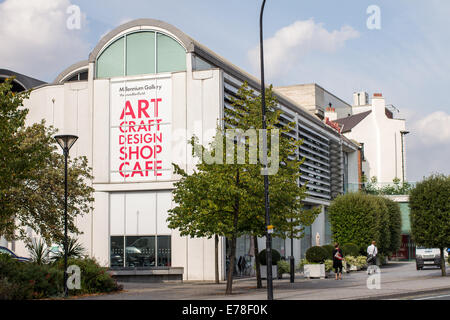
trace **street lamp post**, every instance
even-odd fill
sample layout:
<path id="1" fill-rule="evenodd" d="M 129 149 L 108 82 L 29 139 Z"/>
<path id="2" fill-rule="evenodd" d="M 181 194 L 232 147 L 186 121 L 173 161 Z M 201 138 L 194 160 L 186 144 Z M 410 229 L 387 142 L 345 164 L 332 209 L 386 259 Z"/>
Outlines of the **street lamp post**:
<path id="1" fill-rule="evenodd" d="M 266 251 L 267 273 L 267 286 L 268 300 L 273 300 L 272 270 L 271 236 L 272 228 L 270 224 L 269 203 L 269 193 L 268 189 L 269 185 L 268 175 L 267 158 L 267 134 L 268 133 L 264 132 L 263 137 L 263 162 L 265 167 L 264 170 L 264 186 L 265 208 L 266 236 Z M 266 125 L 266 111 L 265 94 L 264 71 L 263 42 L 263 13 L 266 0 L 263 0 L 260 13 L 260 52 L 261 74 L 261 91 L 262 113 L 262 128 L 265 132 L 267 126 Z"/>
<path id="2" fill-rule="evenodd" d="M 293 252 L 293 232 L 291 232 L 291 247 L 290 264 L 290 282 L 293 283 L 294 283 L 295 279 L 295 260 Z M 293 228 L 293 220 L 291 217 L 291 228 Z"/>
<path id="3" fill-rule="evenodd" d="M 58 135 L 54 137 L 57 142 L 60 146 L 62 148 L 65 160 L 65 190 L 64 213 L 64 275 L 63 280 L 64 296 L 66 297 L 68 296 L 67 279 L 68 278 L 67 271 L 67 252 L 68 248 L 67 227 L 67 205 L 68 185 L 67 181 L 68 165 L 68 159 L 69 151 L 73 144 L 77 141 L 78 137 L 73 135 Z"/>

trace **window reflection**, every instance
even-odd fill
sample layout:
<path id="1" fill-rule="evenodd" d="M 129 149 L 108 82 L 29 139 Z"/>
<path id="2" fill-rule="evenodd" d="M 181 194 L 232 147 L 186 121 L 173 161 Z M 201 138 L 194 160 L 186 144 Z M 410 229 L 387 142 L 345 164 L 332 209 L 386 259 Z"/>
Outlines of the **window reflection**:
<path id="1" fill-rule="evenodd" d="M 123 267 L 124 265 L 123 257 L 124 245 L 124 237 L 122 236 L 112 236 L 111 239 L 111 266 L 112 268 L 117 267 Z"/>
<path id="2" fill-rule="evenodd" d="M 171 266 L 171 237 L 169 236 L 158 236 L 158 266 Z"/>
<path id="3" fill-rule="evenodd" d="M 156 243 L 156 236 L 111 236 L 111 268 L 129 267 L 133 268 L 138 267 L 155 267 L 156 257 L 156 251 L 157 249 L 157 267 L 166 267 L 171 266 L 171 236 L 157 236 L 157 246 Z M 125 257 L 124 254 L 124 240 L 125 242 Z"/>
<path id="4" fill-rule="evenodd" d="M 126 256 L 125 263 L 126 267 L 148 267 L 155 266 L 155 236 L 126 236 Z"/>

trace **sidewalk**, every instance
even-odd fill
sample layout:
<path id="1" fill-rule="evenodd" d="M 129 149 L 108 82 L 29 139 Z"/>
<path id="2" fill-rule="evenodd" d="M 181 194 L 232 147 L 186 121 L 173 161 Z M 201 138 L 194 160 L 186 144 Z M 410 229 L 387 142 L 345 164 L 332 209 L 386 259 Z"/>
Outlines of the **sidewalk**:
<path id="1" fill-rule="evenodd" d="M 274 299 L 287 300 L 329 300 L 384 299 L 394 298 L 396 296 L 432 290 L 450 289 L 450 268 L 447 266 L 447 277 L 442 277 L 439 269 L 428 269 L 417 271 L 414 262 L 391 262 L 386 266 L 381 267 L 380 282 L 380 289 L 367 289 L 367 282 L 368 276 L 365 271 L 353 272 L 344 275 L 344 280 L 334 280 L 334 276 L 327 279 L 306 279 L 300 274 L 296 275 L 295 283 L 289 283 L 289 277 L 273 280 Z M 267 299 L 267 289 L 256 289 L 256 278 L 249 279 L 238 279 L 233 282 L 233 295 L 225 295 L 225 281 L 219 284 L 202 282 L 166 283 L 153 284 L 143 283 L 123 283 L 125 292 L 116 294 L 85 297 L 82 299 L 95 300 L 99 299 L 124 300 L 263 300 Z M 263 280 L 263 287 L 267 282 Z"/>

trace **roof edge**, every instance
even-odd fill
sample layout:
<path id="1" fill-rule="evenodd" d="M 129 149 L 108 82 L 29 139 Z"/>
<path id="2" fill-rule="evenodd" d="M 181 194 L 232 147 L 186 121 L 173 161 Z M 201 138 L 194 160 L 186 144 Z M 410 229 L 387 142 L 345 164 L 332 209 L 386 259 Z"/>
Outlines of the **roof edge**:
<path id="1" fill-rule="evenodd" d="M 53 82 L 53 84 L 58 84 L 66 77 L 71 73 L 76 70 L 81 68 L 85 66 L 88 67 L 89 63 L 89 61 L 87 60 L 83 60 L 72 65 L 67 68 L 57 76 Z"/>
<path id="2" fill-rule="evenodd" d="M 122 32 L 135 27 L 147 26 L 151 26 L 167 30 L 174 35 L 181 41 L 188 52 L 192 52 L 194 50 L 193 45 L 193 40 L 183 32 L 174 26 L 163 21 L 160 20 L 145 18 L 130 21 L 117 27 L 102 37 L 94 49 L 89 56 L 88 62 L 95 62 L 95 60 L 102 49 L 106 44 Z"/>

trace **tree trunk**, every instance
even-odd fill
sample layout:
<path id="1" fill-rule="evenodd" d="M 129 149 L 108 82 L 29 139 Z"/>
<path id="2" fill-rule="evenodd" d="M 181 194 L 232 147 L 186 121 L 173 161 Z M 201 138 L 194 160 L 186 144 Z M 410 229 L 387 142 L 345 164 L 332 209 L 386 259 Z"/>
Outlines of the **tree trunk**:
<path id="1" fill-rule="evenodd" d="M 218 250 L 219 239 L 218 235 L 215 235 L 215 283 L 218 284 L 219 284 L 219 270 L 218 253 L 219 255 Z"/>
<path id="2" fill-rule="evenodd" d="M 255 265 L 256 271 L 257 287 L 258 289 L 262 288 L 261 270 L 260 267 L 259 255 L 258 240 L 257 236 L 253 236 L 254 246 Z"/>
<path id="3" fill-rule="evenodd" d="M 233 228 L 233 232 L 231 244 L 230 263 L 228 273 L 226 292 L 227 295 L 232 293 L 232 289 L 233 275 L 235 259 L 236 245 L 237 236 L 238 228 L 239 204 L 239 196 L 236 196 L 235 201 L 234 209 Z M 236 186 L 240 185 L 239 184 L 239 168 L 237 168 L 236 179 Z"/>
<path id="4" fill-rule="evenodd" d="M 233 273 L 234 269 L 235 260 L 236 244 L 236 237 L 237 236 L 233 235 L 231 241 L 230 260 L 230 261 L 227 278 L 226 294 L 228 295 L 232 294 Z"/>
<path id="5" fill-rule="evenodd" d="M 445 258 L 444 249 L 445 248 L 440 248 L 441 264 L 441 270 L 442 276 L 446 276 Z"/>

